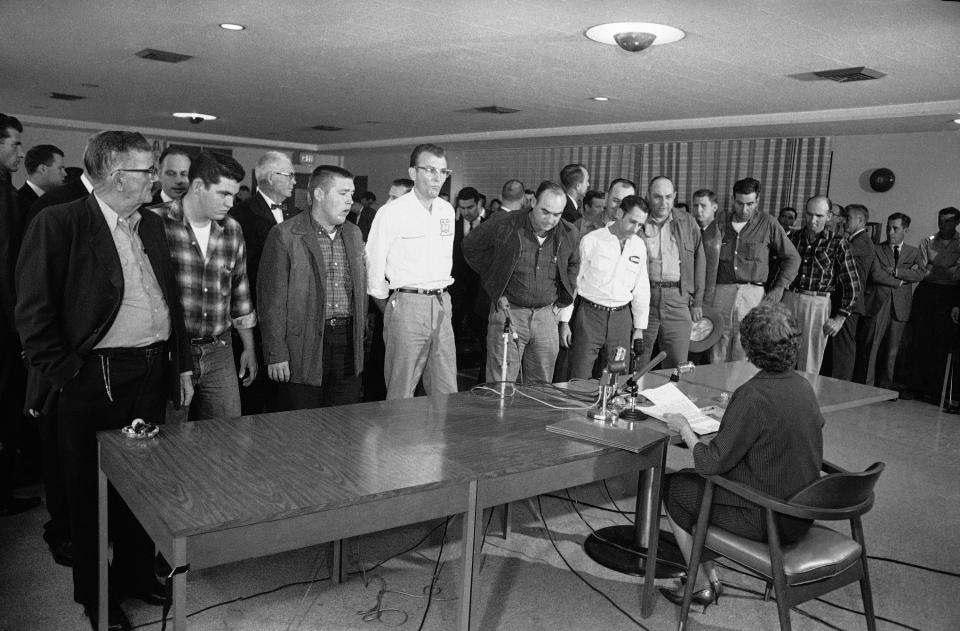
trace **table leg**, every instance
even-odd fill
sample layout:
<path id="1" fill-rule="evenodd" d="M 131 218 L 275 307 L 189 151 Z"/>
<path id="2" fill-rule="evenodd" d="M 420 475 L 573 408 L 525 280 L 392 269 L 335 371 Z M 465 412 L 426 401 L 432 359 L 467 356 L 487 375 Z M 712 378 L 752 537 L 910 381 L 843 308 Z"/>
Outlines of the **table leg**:
<path id="1" fill-rule="evenodd" d="M 483 511 L 478 509 L 477 480 L 469 483 L 467 510 L 463 518 L 462 548 L 461 589 L 458 630 L 463 631 L 470 631 L 472 625 L 473 589 L 477 560 L 482 542 L 482 519 Z"/>
<path id="2" fill-rule="evenodd" d="M 501 506 L 501 529 L 502 537 L 505 541 L 508 538 L 510 530 L 510 503 L 506 503 Z"/>
<path id="3" fill-rule="evenodd" d="M 662 484 L 662 475 L 666 465 L 667 446 L 665 442 L 660 444 L 658 465 L 644 471 L 643 476 L 649 477 L 649 491 L 645 497 L 646 507 L 642 520 L 640 514 L 640 503 L 638 502 L 636 518 L 636 530 L 638 539 L 646 539 L 647 556 L 646 560 L 645 577 L 641 595 L 641 615 L 645 618 L 652 614 L 655 606 L 654 580 L 650 578 L 657 576 L 657 556 L 660 537 L 659 530 L 660 491 Z"/>
<path id="4" fill-rule="evenodd" d="M 108 626 L 109 569 L 108 558 L 108 483 L 106 475 L 99 466 L 99 447 L 98 450 L 98 604 L 98 631 L 106 631 Z"/>
<path id="5" fill-rule="evenodd" d="M 172 607 L 173 617 L 172 619 L 174 631 L 187 631 L 186 614 L 186 582 L 187 572 L 182 572 L 172 576 Z M 183 567 L 187 565 L 186 550 L 186 540 L 181 538 L 173 540 L 173 558 L 175 567 Z"/>
<path id="6" fill-rule="evenodd" d="M 329 565 L 330 577 L 332 584 L 338 585 L 342 583 L 344 578 L 343 567 L 343 540 L 338 539 L 332 543 L 332 548 L 331 557 Z"/>

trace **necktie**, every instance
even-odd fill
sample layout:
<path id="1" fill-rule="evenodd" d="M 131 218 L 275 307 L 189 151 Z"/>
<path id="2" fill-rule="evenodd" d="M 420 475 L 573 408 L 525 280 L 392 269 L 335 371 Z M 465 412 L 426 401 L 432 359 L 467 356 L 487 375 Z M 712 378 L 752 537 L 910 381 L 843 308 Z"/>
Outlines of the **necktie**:
<path id="1" fill-rule="evenodd" d="M 894 245 L 893 247 L 894 253 L 894 257 L 895 267 L 898 262 L 900 254 L 900 247 L 899 245 Z"/>

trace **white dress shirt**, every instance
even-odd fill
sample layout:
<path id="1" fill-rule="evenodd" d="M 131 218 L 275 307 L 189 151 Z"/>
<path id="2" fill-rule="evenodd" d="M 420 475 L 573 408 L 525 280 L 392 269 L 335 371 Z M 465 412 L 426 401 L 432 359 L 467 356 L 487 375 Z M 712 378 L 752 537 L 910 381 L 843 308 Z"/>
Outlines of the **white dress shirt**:
<path id="1" fill-rule="evenodd" d="M 647 254 L 644 240 L 635 234 L 628 237 L 621 252 L 619 239 L 607 228 L 592 231 L 583 237 L 580 243 L 581 263 L 577 279 L 577 291 L 580 296 L 601 306 L 617 307 L 630 303 L 635 329 L 646 329 L 648 325 L 650 290 L 647 269 Z"/>
<path id="2" fill-rule="evenodd" d="M 451 204 L 440 198 L 434 198 L 430 212 L 425 208 L 413 190 L 381 207 L 374 217 L 365 250 L 367 273 L 368 294 L 379 299 L 388 298 L 390 289 L 407 287 L 431 290 L 445 288 L 454 281 L 451 275 L 455 212 Z"/>
<path id="3" fill-rule="evenodd" d="M 278 202 L 275 202 L 260 190 L 258 190 L 258 195 L 259 193 L 266 203 L 269 209 L 277 224 L 282 223 L 284 220 L 282 210 L 281 208 L 271 208 Z"/>

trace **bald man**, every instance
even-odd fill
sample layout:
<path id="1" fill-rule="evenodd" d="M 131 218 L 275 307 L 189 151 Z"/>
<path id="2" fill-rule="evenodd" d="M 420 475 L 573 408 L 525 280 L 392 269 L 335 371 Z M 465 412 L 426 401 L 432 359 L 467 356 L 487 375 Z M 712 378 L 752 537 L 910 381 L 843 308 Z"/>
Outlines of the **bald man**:
<path id="1" fill-rule="evenodd" d="M 806 201 L 803 217 L 803 228 L 789 237 L 801 258 L 799 272 L 783 296 L 783 302 L 793 313 L 800 325 L 802 336 L 797 369 L 815 374 L 819 373 L 828 336 L 836 336 L 842 329 L 846 320 L 854 310 L 861 291 L 861 283 L 849 244 L 841 230 L 835 231 L 827 227 L 831 219 L 831 201 L 825 196 L 814 196 Z M 835 309 L 831 303 L 831 294 L 839 289 L 840 299 Z"/>

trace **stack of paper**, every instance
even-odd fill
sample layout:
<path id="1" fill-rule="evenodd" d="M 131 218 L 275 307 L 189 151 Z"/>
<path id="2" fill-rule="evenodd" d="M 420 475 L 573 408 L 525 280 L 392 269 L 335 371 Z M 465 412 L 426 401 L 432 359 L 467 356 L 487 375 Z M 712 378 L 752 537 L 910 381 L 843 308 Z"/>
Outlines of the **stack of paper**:
<path id="1" fill-rule="evenodd" d="M 699 435 L 714 433 L 719 429 L 720 421 L 706 414 L 678 389 L 674 383 L 669 382 L 661 386 L 641 391 L 641 395 L 650 401 L 653 405 L 638 407 L 641 412 L 658 419 L 664 420 L 664 415 L 668 413 L 682 414 L 686 418 L 694 432 Z"/>

